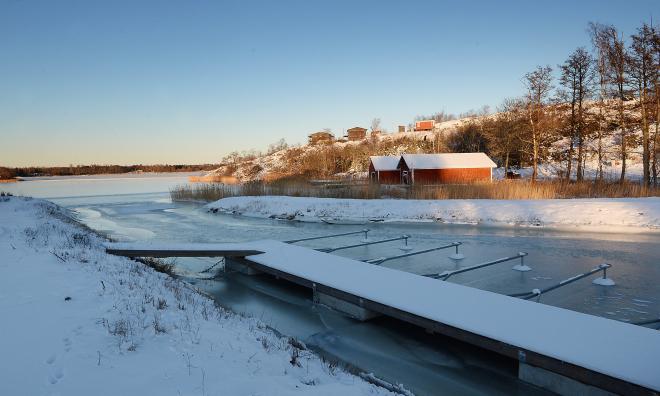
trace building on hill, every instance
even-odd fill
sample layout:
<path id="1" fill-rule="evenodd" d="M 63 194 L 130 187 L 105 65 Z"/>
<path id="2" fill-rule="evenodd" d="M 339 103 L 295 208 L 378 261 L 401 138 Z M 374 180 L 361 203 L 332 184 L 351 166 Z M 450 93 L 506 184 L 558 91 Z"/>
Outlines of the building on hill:
<path id="1" fill-rule="evenodd" d="M 434 130 L 435 126 L 435 120 L 419 120 L 421 121 L 416 121 L 415 124 L 414 131 L 430 131 Z"/>
<path id="2" fill-rule="evenodd" d="M 357 141 L 364 140 L 366 137 L 367 128 L 356 127 L 354 127 L 347 130 L 347 135 L 346 135 L 349 141 Z"/>
<path id="3" fill-rule="evenodd" d="M 451 183 L 461 184 L 482 181 L 492 181 L 492 169 L 498 167 L 485 153 L 445 153 L 443 154 L 403 154 L 400 158 L 397 167 L 401 174 L 401 183 L 411 185 L 427 185 Z"/>
<path id="4" fill-rule="evenodd" d="M 398 128 L 398 133 L 405 133 L 406 131 L 406 126 L 404 125 L 399 125 Z"/>
<path id="5" fill-rule="evenodd" d="M 369 177 L 371 183 L 390 184 L 401 184 L 401 173 L 398 167 L 399 162 L 401 158 L 400 156 L 371 156 L 369 166 Z"/>
<path id="6" fill-rule="evenodd" d="M 320 131 L 308 135 L 308 143 L 309 145 L 313 145 L 323 143 L 330 143 L 334 142 L 334 138 L 335 139 L 333 134 L 327 131 Z"/>

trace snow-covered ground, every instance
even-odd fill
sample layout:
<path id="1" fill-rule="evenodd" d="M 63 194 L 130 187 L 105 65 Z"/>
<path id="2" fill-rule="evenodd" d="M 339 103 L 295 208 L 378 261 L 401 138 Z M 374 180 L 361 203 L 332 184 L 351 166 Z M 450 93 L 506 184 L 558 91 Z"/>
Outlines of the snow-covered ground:
<path id="1" fill-rule="evenodd" d="M 196 292 L 188 285 L 131 260 L 107 255 L 103 250 L 101 238 L 71 220 L 63 209 L 42 200 L 0 197 L 0 394 L 125 395 L 139 394 L 184 395 L 384 394 L 388 392 L 323 361 L 295 341 L 278 336 L 256 319 L 239 316 L 217 307 L 210 299 Z"/>
<path id="2" fill-rule="evenodd" d="M 384 199 L 374 200 L 265 196 L 244 196 L 221 199 L 208 205 L 211 210 L 254 217 L 269 217 L 312 222 L 344 222 L 397 221 L 401 222 L 434 221 L 445 223 L 566 228 L 572 228 L 608 232 L 641 232 L 660 229 L 660 198 L 581 199 L 529 200 L 407 200 Z"/>

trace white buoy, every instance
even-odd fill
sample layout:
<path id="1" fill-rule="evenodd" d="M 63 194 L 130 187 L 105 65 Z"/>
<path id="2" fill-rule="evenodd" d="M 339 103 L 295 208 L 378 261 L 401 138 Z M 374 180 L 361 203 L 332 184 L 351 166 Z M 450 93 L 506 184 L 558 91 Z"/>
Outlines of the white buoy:
<path id="1" fill-rule="evenodd" d="M 450 255 L 449 258 L 452 260 L 461 260 L 465 258 L 465 256 L 461 253 L 459 253 L 458 248 L 460 244 L 461 246 L 461 242 L 454 242 L 455 248 L 455 253 Z"/>
<path id="2" fill-rule="evenodd" d="M 520 264 L 514 265 L 511 270 L 515 270 L 520 272 L 524 272 L 531 271 L 532 268 L 524 264 L 524 257 L 528 254 L 524 252 L 519 252 L 520 258 L 521 259 Z"/>
<path id="3" fill-rule="evenodd" d="M 518 264 L 514 266 L 513 265 L 512 270 L 523 272 L 531 271 L 531 267 L 528 266 L 523 264 Z"/>
<path id="4" fill-rule="evenodd" d="M 611 278 L 607 278 L 599 277 L 592 281 L 593 284 L 604 286 L 613 286 L 616 284 Z"/>
<path id="5" fill-rule="evenodd" d="M 615 283 L 612 279 L 607 277 L 607 269 L 611 267 L 611 265 L 604 263 L 599 266 L 599 268 L 603 270 L 603 276 L 597 278 L 592 281 L 593 284 L 604 286 L 613 286 L 616 284 Z"/>

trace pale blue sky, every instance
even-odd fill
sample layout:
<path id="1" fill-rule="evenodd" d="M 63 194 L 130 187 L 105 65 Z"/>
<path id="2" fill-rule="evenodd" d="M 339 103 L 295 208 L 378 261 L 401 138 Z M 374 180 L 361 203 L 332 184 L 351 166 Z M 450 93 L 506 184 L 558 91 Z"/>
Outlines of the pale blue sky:
<path id="1" fill-rule="evenodd" d="M 416 115 L 444 111 L 458 113 L 488 105 L 495 108 L 504 98 L 521 94 L 521 75 L 540 64 L 558 65 L 576 47 L 590 44 L 585 30 L 589 21 L 615 24 L 627 35 L 652 16 L 660 18 L 660 1 L 475 1 L 470 2 L 302 1 L 261 2 L 251 1 L 134 1 L 0 0 L 0 165 L 11 166 L 104 163 L 198 163 L 215 162 L 232 150 L 261 149 L 282 137 L 290 143 L 304 142 L 308 133 L 329 127 L 337 134 L 354 125 L 368 126 L 372 118 L 381 117 L 383 126 L 391 130 L 412 120 Z"/>

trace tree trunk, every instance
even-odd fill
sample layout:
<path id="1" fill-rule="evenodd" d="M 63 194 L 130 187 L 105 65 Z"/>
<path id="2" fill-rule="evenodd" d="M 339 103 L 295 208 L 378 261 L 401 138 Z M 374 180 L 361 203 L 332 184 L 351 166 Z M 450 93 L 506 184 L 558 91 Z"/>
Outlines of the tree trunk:
<path id="1" fill-rule="evenodd" d="M 578 112 L 576 126 L 576 131 L 578 148 L 577 165 L 577 170 L 576 179 L 578 182 L 583 180 L 584 173 L 583 154 L 583 112 L 583 104 L 582 106 L 583 98 L 583 83 L 581 80 L 578 95 Z"/>
<path id="2" fill-rule="evenodd" d="M 584 174 L 583 157 L 584 159 L 583 152 L 583 145 L 581 133 L 578 133 L 578 145 L 577 166 L 577 170 L 576 179 L 578 182 L 583 180 Z"/>
<path id="3" fill-rule="evenodd" d="M 650 159 L 649 136 L 649 128 L 647 116 L 646 103 L 646 87 L 640 83 L 640 100 L 641 108 L 642 128 L 643 164 L 643 182 L 645 186 L 650 186 Z"/>
<path id="4" fill-rule="evenodd" d="M 655 129 L 654 133 L 653 144 L 653 149 L 652 153 L 653 157 L 653 182 L 654 186 L 658 186 L 658 163 L 657 159 L 658 153 L 658 131 L 660 124 L 660 86 L 659 88 L 657 77 L 656 78 L 655 90 L 656 102 Z"/>
<path id="5" fill-rule="evenodd" d="M 566 179 L 569 183 L 571 179 L 572 169 L 572 163 L 574 151 L 574 146 L 573 141 L 574 140 L 570 139 L 567 162 L 567 172 Z"/>
<path id="6" fill-rule="evenodd" d="M 539 146 L 538 139 L 535 132 L 534 134 L 533 132 L 533 165 L 532 182 L 535 182 L 538 175 L 538 160 Z"/>
<path id="7" fill-rule="evenodd" d="M 596 179 L 602 182 L 603 176 L 603 145 L 602 140 L 603 134 L 602 130 L 603 110 L 604 103 L 601 98 L 599 106 L 598 133 L 597 131 L 598 147 L 597 151 L 598 159 L 598 167 Z"/>
<path id="8" fill-rule="evenodd" d="M 621 131 L 621 151 L 622 165 L 620 178 L 620 182 L 622 185 L 625 181 L 627 150 L 626 139 L 627 141 L 627 128 L 625 120 L 624 107 L 624 95 L 622 83 L 619 83 L 619 104 L 618 108 L 619 112 L 619 124 Z"/>
<path id="9" fill-rule="evenodd" d="M 533 171 L 531 179 L 532 182 L 535 182 L 538 174 L 537 165 L 538 167 L 538 140 L 533 120 L 530 115 L 530 122 L 532 130 L 532 157 L 533 155 L 532 163 Z"/>

